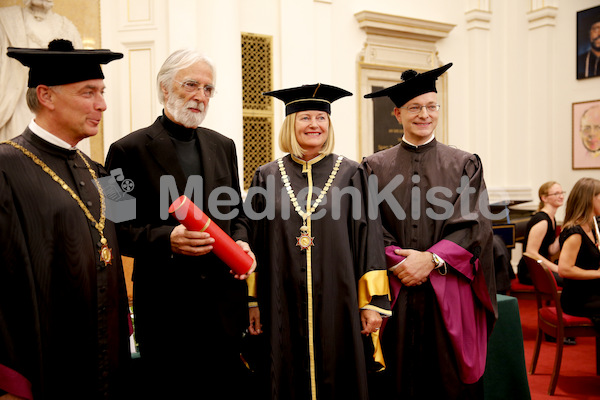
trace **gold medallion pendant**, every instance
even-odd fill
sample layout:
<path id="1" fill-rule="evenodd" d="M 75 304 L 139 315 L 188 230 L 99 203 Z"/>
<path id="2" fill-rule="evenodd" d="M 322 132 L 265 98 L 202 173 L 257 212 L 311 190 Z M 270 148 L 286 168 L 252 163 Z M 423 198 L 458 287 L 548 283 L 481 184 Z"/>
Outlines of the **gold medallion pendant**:
<path id="1" fill-rule="evenodd" d="M 307 232 L 307 227 L 303 225 L 300 229 L 301 233 L 300 232 L 300 237 L 296 237 L 297 241 L 296 246 L 300 246 L 301 250 L 306 250 L 310 247 L 314 246 L 314 237 L 309 236 Z"/>
<path id="2" fill-rule="evenodd" d="M 105 238 L 101 239 L 102 246 L 99 252 L 100 254 L 100 259 L 105 265 L 106 266 L 110 264 L 112 265 L 112 249 L 108 247 L 107 242 Z"/>
<path id="3" fill-rule="evenodd" d="M 112 264 L 112 249 L 110 249 L 107 245 L 103 245 L 100 251 L 100 260 L 104 262 L 106 267 L 108 264 Z"/>

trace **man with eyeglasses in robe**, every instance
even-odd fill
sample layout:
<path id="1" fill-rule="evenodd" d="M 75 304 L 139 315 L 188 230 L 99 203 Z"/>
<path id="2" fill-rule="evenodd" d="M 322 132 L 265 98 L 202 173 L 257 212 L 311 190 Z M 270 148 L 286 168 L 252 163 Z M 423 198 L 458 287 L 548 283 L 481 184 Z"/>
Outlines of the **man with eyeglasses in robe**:
<path id="1" fill-rule="evenodd" d="M 179 194 L 184 194 L 189 177 L 202 177 L 201 187 L 196 187 L 192 200 L 229 236 L 236 228 L 236 220 L 221 217 L 230 214 L 242 215 L 242 203 L 219 205 L 217 214 L 209 201 L 212 190 L 227 187 L 241 199 L 236 151 L 233 140 L 215 131 L 200 126 L 206 115 L 210 100 L 215 93 L 215 70 L 210 60 L 195 50 L 185 49 L 172 53 L 163 64 L 157 76 L 159 101 L 164 105 L 164 112 L 152 125 L 129 134 L 111 145 L 107 156 L 106 167 L 109 172 L 120 167 L 124 177 L 133 182 L 133 189 L 129 194 L 136 198 L 136 218 L 119 225 L 119 238 L 123 253 L 135 259 L 133 275 L 135 328 L 144 374 L 145 396 L 168 396 L 179 398 L 234 398 L 242 393 L 245 365 L 240 357 L 242 336 L 248 324 L 246 275 L 234 276 L 226 265 L 212 253 L 214 240 L 208 233 L 189 231 L 173 217 L 166 218 L 165 204 L 161 202 L 161 194 L 168 196 L 169 187 L 160 178 L 173 179 Z M 218 199 L 230 200 L 222 192 Z M 249 251 L 248 244 L 238 243 Z"/>
<path id="2" fill-rule="evenodd" d="M 372 378 L 371 398 L 434 399 L 483 399 L 483 384 L 481 378 L 485 369 L 487 340 L 495 320 L 496 297 L 491 222 L 483 211 L 488 208 L 481 161 L 478 156 L 438 142 L 434 134 L 440 112 L 435 81 L 452 63 L 420 74 L 412 70 L 402 73 L 402 83 L 364 96 L 368 98 L 387 96 L 394 102 L 394 115 L 404 129 L 404 136 L 398 145 L 365 158 L 362 165 L 372 178 L 377 177 L 378 192 L 391 191 L 393 198 L 380 202 L 379 209 L 381 214 L 392 298 L 392 315 L 382 329 L 382 347 L 386 370 Z"/>
<path id="3" fill-rule="evenodd" d="M 0 399 L 126 399 L 127 370 L 130 360 L 128 302 L 115 225 L 108 219 L 103 191 L 99 183 L 107 171 L 76 148 L 80 140 L 97 135 L 103 114 L 107 107 L 104 97 L 105 84 L 101 65 L 122 58 L 122 54 L 104 50 L 75 50 L 71 41 L 61 39 L 50 42 L 47 48 L 9 48 L 6 54 L 29 68 L 27 104 L 35 116 L 18 136 L 0 144 L 0 327 Z"/>

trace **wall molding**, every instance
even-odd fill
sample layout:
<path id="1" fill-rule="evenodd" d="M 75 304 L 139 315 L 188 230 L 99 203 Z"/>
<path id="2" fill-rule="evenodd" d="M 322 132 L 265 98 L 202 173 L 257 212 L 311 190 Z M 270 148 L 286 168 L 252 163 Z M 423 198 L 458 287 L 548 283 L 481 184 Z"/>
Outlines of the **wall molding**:
<path id="1" fill-rule="evenodd" d="M 467 31 L 475 29 L 490 30 L 492 15 L 492 13 L 488 11 L 477 9 L 473 9 L 465 13 L 466 21 L 466 27 Z"/>
<path id="2" fill-rule="evenodd" d="M 531 30 L 543 27 L 556 27 L 556 20 L 558 13 L 558 8 L 553 6 L 548 6 L 546 7 L 540 8 L 527 13 L 527 19 L 529 23 L 529 30 Z"/>
<path id="3" fill-rule="evenodd" d="M 421 72 L 435 68 L 442 64 L 438 57 L 437 41 L 447 37 L 455 25 L 441 22 L 411 18 L 369 11 L 362 11 L 354 14 L 360 28 L 367 34 L 362 50 L 358 53 L 358 80 L 357 85 L 359 89 L 358 98 L 362 99 L 363 95 L 371 92 L 374 86 L 388 87 L 399 82 L 401 73 L 405 70 L 412 69 Z M 374 146 L 373 102 L 359 101 L 359 157 L 372 154 Z M 444 74 L 438 81 L 438 99 L 443 108 L 447 105 L 447 78 Z M 436 137 L 442 142 L 447 142 L 447 113 L 443 113 L 438 122 Z"/>

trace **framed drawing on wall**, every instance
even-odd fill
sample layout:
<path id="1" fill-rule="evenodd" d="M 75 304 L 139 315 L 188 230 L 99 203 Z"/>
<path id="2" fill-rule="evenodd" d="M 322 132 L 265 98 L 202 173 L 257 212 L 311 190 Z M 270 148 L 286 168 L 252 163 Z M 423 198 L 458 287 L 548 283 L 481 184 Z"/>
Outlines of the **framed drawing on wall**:
<path id="1" fill-rule="evenodd" d="M 572 108 L 572 169 L 600 169 L 600 100 L 594 100 L 585 102 L 573 103 Z"/>
<path id="2" fill-rule="evenodd" d="M 600 76 L 600 5 L 592 8 L 577 12 L 577 79 L 583 79 Z"/>

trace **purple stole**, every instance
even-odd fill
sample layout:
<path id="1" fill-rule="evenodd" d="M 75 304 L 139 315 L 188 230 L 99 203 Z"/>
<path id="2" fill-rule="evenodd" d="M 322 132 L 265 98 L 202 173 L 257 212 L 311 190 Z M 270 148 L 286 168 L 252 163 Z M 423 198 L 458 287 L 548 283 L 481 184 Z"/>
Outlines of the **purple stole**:
<path id="1" fill-rule="evenodd" d="M 23 376 L 17 372 L 1 364 L 0 365 L 0 388 L 5 391 L 9 393 L 29 400 L 33 399 L 31 388 L 31 383 Z"/>
<path id="2" fill-rule="evenodd" d="M 429 276 L 433 288 L 456 356 L 461 380 L 467 384 L 475 383 L 481 378 L 485 370 L 486 360 L 488 335 L 486 309 L 493 313 L 493 309 L 482 269 L 478 258 L 472 263 L 473 255 L 462 247 L 448 240 L 442 240 L 426 250 L 436 254 L 447 263 L 449 274 L 442 276 L 434 270 Z M 397 264 L 405 258 L 393 252 L 401 247 L 389 246 L 385 248 L 388 269 Z M 390 289 L 392 297 L 392 311 L 398 296 L 402 284 L 394 275 L 390 275 Z"/>

